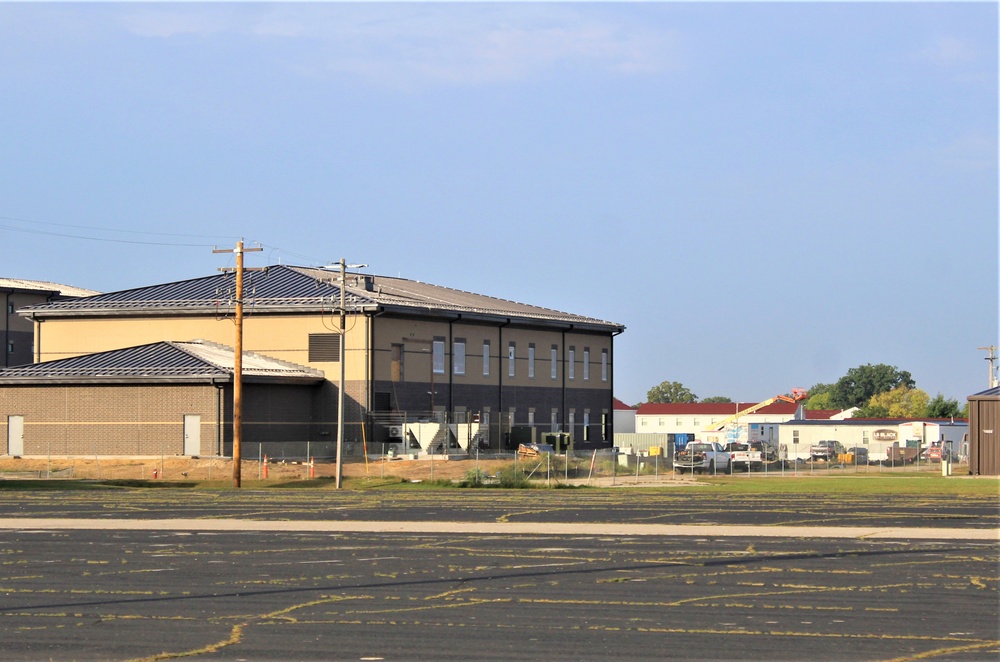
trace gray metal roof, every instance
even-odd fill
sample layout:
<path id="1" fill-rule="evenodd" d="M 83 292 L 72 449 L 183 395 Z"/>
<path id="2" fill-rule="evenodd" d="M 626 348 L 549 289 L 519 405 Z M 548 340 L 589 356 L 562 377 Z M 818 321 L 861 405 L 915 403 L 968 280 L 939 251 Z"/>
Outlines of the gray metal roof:
<path id="1" fill-rule="evenodd" d="M 17 290 L 37 292 L 49 292 L 56 293 L 62 296 L 82 297 L 98 294 L 97 291 L 52 282 L 12 278 L 6 278 L 0 277 L 0 289 Z"/>
<path id="2" fill-rule="evenodd" d="M 348 273 L 344 301 L 349 311 L 382 311 L 421 315 L 505 318 L 526 323 L 537 322 L 594 327 L 606 331 L 623 331 L 625 326 L 616 323 L 445 287 L 399 278 Z M 131 315 L 223 314 L 232 310 L 236 302 L 235 276 L 229 272 L 217 275 L 96 295 L 79 299 L 41 304 L 20 309 L 19 313 L 39 318 L 104 315 L 114 316 Z M 243 298 L 245 312 L 329 312 L 340 307 L 339 271 L 324 269 L 279 265 L 245 273 Z"/>
<path id="3" fill-rule="evenodd" d="M 79 381 L 229 381 L 234 373 L 235 351 L 230 347 L 202 340 L 183 342 L 167 341 L 15 367 L 0 370 L 0 383 Z M 243 352 L 242 379 L 249 381 L 264 381 L 285 380 L 314 382 L 322 380 L 325 375 L 322 371 L 249 352 Z"/>

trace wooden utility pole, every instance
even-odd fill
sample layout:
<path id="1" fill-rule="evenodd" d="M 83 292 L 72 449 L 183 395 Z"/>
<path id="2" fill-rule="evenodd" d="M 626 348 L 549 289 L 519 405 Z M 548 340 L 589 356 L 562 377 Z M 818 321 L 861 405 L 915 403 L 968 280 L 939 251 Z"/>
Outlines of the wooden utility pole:
<path id="1" fill-rule="evenodd" d="M 978 347 L 979 350 L 989 351 L 989 355 L 986 359 L 989 363 L 989 387 L 994 389 L 998 384 L 997 376 L 995 365 L 996 363 L 998 346 Z"/>
<path id="2" fill-rule="evenodd" d="M 242 416 L 242 364 L 243 330 L 243 296 L 244 252 L 262 252 L 262 247 L 250 248 L 245 249 L 241 239 L 237 244 L 235 249 L 215 249 L 212 253 L 235 253 L 236 257 L 235 312 L 235 337 L 233 383 L 233 488 L 241 488 L 241 438 Z M 226 272 L 230 269 L 221 269 Z"/>

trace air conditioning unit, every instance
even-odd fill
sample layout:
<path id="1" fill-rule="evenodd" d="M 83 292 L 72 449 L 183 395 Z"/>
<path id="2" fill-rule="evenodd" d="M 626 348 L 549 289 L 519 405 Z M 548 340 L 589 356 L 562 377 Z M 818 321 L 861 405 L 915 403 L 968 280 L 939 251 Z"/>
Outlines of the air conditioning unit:
<path id="1" fill-rule="evenodd" d="M 403 439 L 403 426 L 399 425 L 392 425 L 388 427 L 390 439 Z"/>

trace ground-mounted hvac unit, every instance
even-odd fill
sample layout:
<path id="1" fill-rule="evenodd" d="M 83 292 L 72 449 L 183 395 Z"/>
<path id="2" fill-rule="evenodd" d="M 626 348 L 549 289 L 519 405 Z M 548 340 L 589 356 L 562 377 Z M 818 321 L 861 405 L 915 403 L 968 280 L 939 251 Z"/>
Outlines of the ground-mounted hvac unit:
<path id="1" fill-rule="evenodd" d="M 402 440 L 404 435 L 403 434 L 403 426 L 399 425 L 389 425 L 388 428 L 388 435 L 391 440 Z"/>

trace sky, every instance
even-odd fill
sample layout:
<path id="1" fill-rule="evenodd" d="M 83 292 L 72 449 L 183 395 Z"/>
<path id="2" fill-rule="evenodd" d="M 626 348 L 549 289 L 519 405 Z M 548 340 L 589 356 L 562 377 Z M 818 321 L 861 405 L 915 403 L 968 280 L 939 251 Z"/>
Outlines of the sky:
<path id="1" fill-rule="evenodd" d="M 679 381 L 698 396 L 752 401 L 838 379 L 854 366 L 883 363 L 911 372 L 918 388 L 960 401 L 990 385 L 984 346 L 998 345 L 998 3 L 628 3 L 25 3 L 3 3 L 0 13 L 0 277 L 47 280 L 106 292 L 205 276 L 232 264 L 232 255 L 212 253 L 242 240 L 265 250 L 247 255 L 247 266 L 365 263 L 370 273 L 408 278 L 609 320 L 627 327 L 614 343 L 614 395 L 632 405 L 662 381 Z"/>

